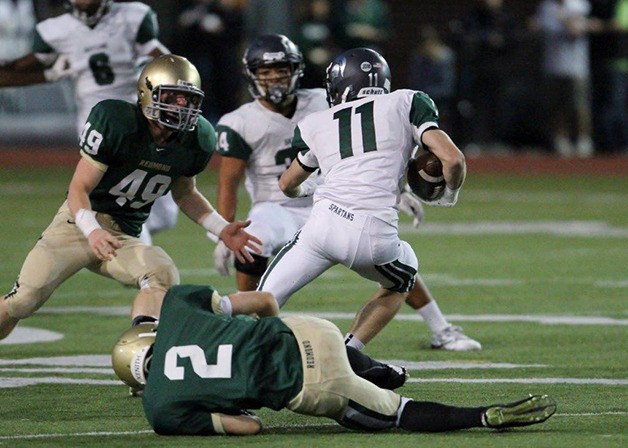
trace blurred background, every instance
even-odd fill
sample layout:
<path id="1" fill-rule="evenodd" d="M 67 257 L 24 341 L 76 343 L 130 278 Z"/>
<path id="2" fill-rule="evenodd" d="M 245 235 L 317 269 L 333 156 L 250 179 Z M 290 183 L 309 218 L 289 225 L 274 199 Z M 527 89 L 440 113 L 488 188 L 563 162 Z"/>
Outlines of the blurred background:
<path id="1" fill-rule="evenodd" d="M 298 44 L 307 62 L 302 87 L 322 87 L 325 68 L 336 54 L 352 47 L 367 46 L 382 52 L 391 66 L 394 89 L 407 88 L 425 91 L 434 99 L 441 113 L 441 125 L 466 154 L 536 152 L 577 157 L 628 154 L 627 98 L 628 74 L 628 0 L 288 0 L 145 0 L 158 14 L 161 40 L 170 50 L 191 60 L 201 72 L 206 97 L 203 113 L 213 124 L 225 113 L 250 100 L 241 72 L 241 58 L 248 41 L 259 34 L 282 33 Z M 0 89 L 0 148 L 28 145 L 71 145 L 76 141 L 75 110 L 70 80 L 22 88 Z M 65 12 L 63 0 L 0 0 L 0 60 L 11 60 L 30 52 L 34 25 L 39 21 Z M 567 138 L 576 148 L 569 154 L 562 151 Z M 578 90 L 564 89 L 566 81 L 578 86 Z M 560 18 L 551 15 L 562 10 Z"/>

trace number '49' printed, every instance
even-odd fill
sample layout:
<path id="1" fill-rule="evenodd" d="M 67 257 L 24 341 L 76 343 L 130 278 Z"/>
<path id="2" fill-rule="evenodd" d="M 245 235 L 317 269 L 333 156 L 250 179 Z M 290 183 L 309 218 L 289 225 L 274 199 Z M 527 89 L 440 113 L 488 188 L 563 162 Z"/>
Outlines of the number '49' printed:
<path id="1" fill-rule="evenodd" d="M 80 136 L 79 144 L 82 150 L 89 154 L 93 155 L 97 154 L 99 148 L 103 140 L 102 134 L 95 129 L 90 130 L 91 126 L 91 122 L 86 122 L 82 129 Z"/>

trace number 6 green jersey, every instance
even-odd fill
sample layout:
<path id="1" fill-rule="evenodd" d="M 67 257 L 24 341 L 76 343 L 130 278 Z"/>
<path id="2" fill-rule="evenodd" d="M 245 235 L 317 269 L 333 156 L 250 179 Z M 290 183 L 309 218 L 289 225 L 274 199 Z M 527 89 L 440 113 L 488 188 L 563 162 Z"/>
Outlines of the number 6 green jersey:
<path id="1" fill-rule="evenodd" d="M 104 176 L 89 196 L 93 210 L 111 215 L 124 232 L 135 237 L 140 234 L 142 225 L 148 216 L 154 200 L 170 191 L 173 182 L 181 176 L 192 177 L 204 170 L 210 158 L 216 143 L 215 131 L 210 123 L 201 116 L 194 131 L 181 132 L 165 146 L 159 146 L 153 140 L 149 131 L 147 120 L 136 105 L 119 100 L 106 100 L 99 103 L 93 108 L 81 133 L 80 139 L 81 155 L 97 168 L 104 172 Z"/>

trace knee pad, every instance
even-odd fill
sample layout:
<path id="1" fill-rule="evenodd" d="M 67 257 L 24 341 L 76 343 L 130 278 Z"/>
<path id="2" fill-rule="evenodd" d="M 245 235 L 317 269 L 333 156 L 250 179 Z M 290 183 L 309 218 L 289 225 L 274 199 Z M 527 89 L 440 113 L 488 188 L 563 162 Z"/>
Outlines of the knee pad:
<path id="1" fill-rule="evenodd" d="M 168 263 L 164 264 L 161 264 L 145 275 L 140 280 L 140 288 L 154 288 L 166 291 L 171 287 L 180 283 L 180 279 L 178 271 L 173 263 Z"/>
<path id="2" fill-rule="evenodd" d="M 7 311 L 10 317 L 17 319 L 23 319 L 32 315 L 43 305 L 50 295 L 45 293 L 40 289 L 21 284 L 17 279 L 10 293 L 3 298 L 7 303 Z"/>
<path id="3" fill-rule="evenodd" d="M 251 254 L 255 260 L 252 262 L 248 262 L 242 263 L 236 259 L 234 263 L 234 266 L 237 271 L 246 274 L 256 276 L 262 276 L 267 268 L 268 262 L 268 258 L 260 256 L 255 254 Z"/>
<path id="4" fill-rule="evenodd" d="M 344 413 L 337 421 L 341 425 L 350 429 L 373 432 L 395 427 L 397 418 L 396 414 L 388 416 L 383 414 L 378 413 L 359 404 L 350 400 Z"/>

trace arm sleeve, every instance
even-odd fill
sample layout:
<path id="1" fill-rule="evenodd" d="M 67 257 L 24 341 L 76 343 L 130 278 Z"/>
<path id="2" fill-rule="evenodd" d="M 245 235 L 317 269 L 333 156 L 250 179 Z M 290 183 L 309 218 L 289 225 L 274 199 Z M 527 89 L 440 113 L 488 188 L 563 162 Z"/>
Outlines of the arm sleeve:
<path id="1" fill-rule="evenodd" d="M 292 148 L 298 150 L 297 157 L 297 161 L 304 170 L 308 172 L 313 172 L 319 167 L 318 160 L 302 137 L 301 129 L 298 125 L 294 133 L 292 141 Z"/>
<path id="2" fill-rule="evenodd" d="M 439 117 L 438 110 L 433 100 L 425 93 L 418 91 L 412 96 L 409 120 L 413 127 L 413 137 L 415 142 L 422 147 L 422 135 L 426 130 L 439 127 L 438 122 Z"/>
<path id="3" fill-rule="evenodd" d="M 217 153 L 223 156 L 237 158 L 243 160 L 249 160 L 252 153 L 252 149 L 241 136 L 238 132 L 227 126 L 218 124 L 216 128 L 217 138 L 217 142 L 216 149 Z"/>
<path id="4" fill-rule="evenodd" d="M 145 44 L 150 41 L 154 39 L 158 39 L 159 29 L 156 13 L 152 9 L 148 11 L 139 27 L 138 32 L 136 38 L 136 43 L 141 44 Z"/>

